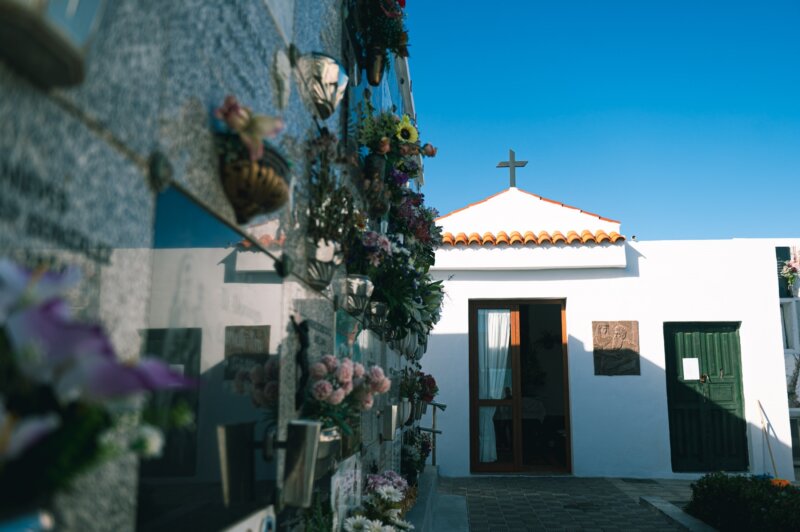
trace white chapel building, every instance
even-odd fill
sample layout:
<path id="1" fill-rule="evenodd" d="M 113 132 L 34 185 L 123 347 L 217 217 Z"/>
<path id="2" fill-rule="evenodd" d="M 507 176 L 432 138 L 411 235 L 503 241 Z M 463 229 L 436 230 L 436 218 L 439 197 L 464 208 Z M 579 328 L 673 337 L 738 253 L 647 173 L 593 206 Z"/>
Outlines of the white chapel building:
<path id="1" fill-rule="evenodd" d="M 796 241 L 769 239 L 634 241 L 624 238 L 620 223 L 513 187 L 439 218 L 445 241 L 437 252 L 433 275 L 444 281 L 446 293 L 441 320 L 433 331 L 421 366 L 436 377 L 447 411 L 438 414 L 437 463 L 443 476 L 464 476 L 476 473 L 557 473 L 587 476 L 694 478 L 705 471 L 738 471 L 794 478 L 784 353 L 786 349 L 776 267 L 776 248 L 800 244 Z"/>

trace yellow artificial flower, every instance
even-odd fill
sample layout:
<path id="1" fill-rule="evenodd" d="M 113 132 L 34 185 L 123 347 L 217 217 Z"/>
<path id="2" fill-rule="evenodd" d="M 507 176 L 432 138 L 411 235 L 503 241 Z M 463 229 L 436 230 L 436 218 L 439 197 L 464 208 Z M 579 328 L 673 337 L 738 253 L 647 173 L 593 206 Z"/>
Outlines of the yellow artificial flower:
<path id="1" fill-rule="evenodd" d="M 401 141 L 411 143 L 416 143 L 419 137 L 417 129 L 411 124 L 409 115 L 404 115 L 400 122 L 398 123 L 396 131 L 396 137 Z"/>

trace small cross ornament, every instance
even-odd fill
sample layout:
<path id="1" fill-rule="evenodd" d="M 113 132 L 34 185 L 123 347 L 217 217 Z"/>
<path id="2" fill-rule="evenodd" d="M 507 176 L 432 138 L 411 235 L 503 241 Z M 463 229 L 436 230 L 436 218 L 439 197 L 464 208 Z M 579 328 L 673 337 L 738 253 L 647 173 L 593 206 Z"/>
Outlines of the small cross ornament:
<path id="1" fill-rule="evenodd" d="M 497 168 L 509 168 L 510 180 L 510 187 L 516 188 L 516 182 L 515 169 L 523 167 L 527 165 L 528 161 L 515 161 L 515 152 L 510 149 L 509 152 L 509 161 L 498 162 Z"/>

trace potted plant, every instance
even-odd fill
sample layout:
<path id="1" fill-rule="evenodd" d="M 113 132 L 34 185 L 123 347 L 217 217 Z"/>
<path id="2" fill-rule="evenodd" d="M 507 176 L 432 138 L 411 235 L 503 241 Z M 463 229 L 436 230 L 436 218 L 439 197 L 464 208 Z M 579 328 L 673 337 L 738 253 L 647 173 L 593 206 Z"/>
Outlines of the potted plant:
<path id="1" fill-rule="evenodd" d="M 240 105 L 234 96 L 228 95 L 222 105 L 214 111 L 214 116 L 224 124 L 216 136 L 221 178 L 224 190 L 234 210 L 238 223 L 245 223 L 255 215 L 268 213 L 278 209 L 286 203 L 289 193 L 290 167 L 286 159 L 263 139 L 273 137 L 284 128 L 283 121 L 279 118 L 254 114 L 250 108 Z"/>
<path id="2" fill-rule="evenodd" d="M 144 357 L 136 362 L 119 361 L 112 344 L 100 326 L 76 320 L 63 294 L 80 280 L 77 270 L 68 270 L 61 274 L 27 271 L 4 259 L 0 264 L 0 436 L 0 513 L 0 519 L 43 505 L 56 493 L 69 487 L 78 476 L 117 454 L 132 451 L 146 457 L 160 455 L 164 437 L 157 427 L 132 421 L 138 418 L 137 396 L 149 391 L 191 387 L 194 382 L 174 372 L 161 361 Z M 107 437 L 112 431 L 121 435 L 120 439 Z"/>
<path id="3" fill-rule="evenodd" d="M 362 49 L 362 58 L 365 63 L 368 82 L 374 86 L 378 86 L 382 79 L 383 73 L 388 66 L 387 55 L 390 51 L 402 57 L 408 57 L 408 35 L 404 25 L 404 16 L 405 0 L 360 0 L 357 7 L 358 13 L 358 26 L 357 37 Z"/>

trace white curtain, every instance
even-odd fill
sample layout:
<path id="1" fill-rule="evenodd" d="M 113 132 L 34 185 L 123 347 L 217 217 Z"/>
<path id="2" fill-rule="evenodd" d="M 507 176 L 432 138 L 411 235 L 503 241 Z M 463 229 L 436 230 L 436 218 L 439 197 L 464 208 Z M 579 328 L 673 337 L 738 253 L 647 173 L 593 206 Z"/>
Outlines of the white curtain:
<path id="1" fill-rule="evenodd" d="M 479 399 L 504 399 L 504 388 L 509 385 L 511 376 L 509 365 L 510 323 L 510 310 L 488 310 L 480 309 L 478 313 L 478 352 L 479 374 Z M 481 462 L 493 462 L 497 460 L 496 438 L 493 418 L 496 407 L 480 407 L 479 412 L 479 454 Z"/>

